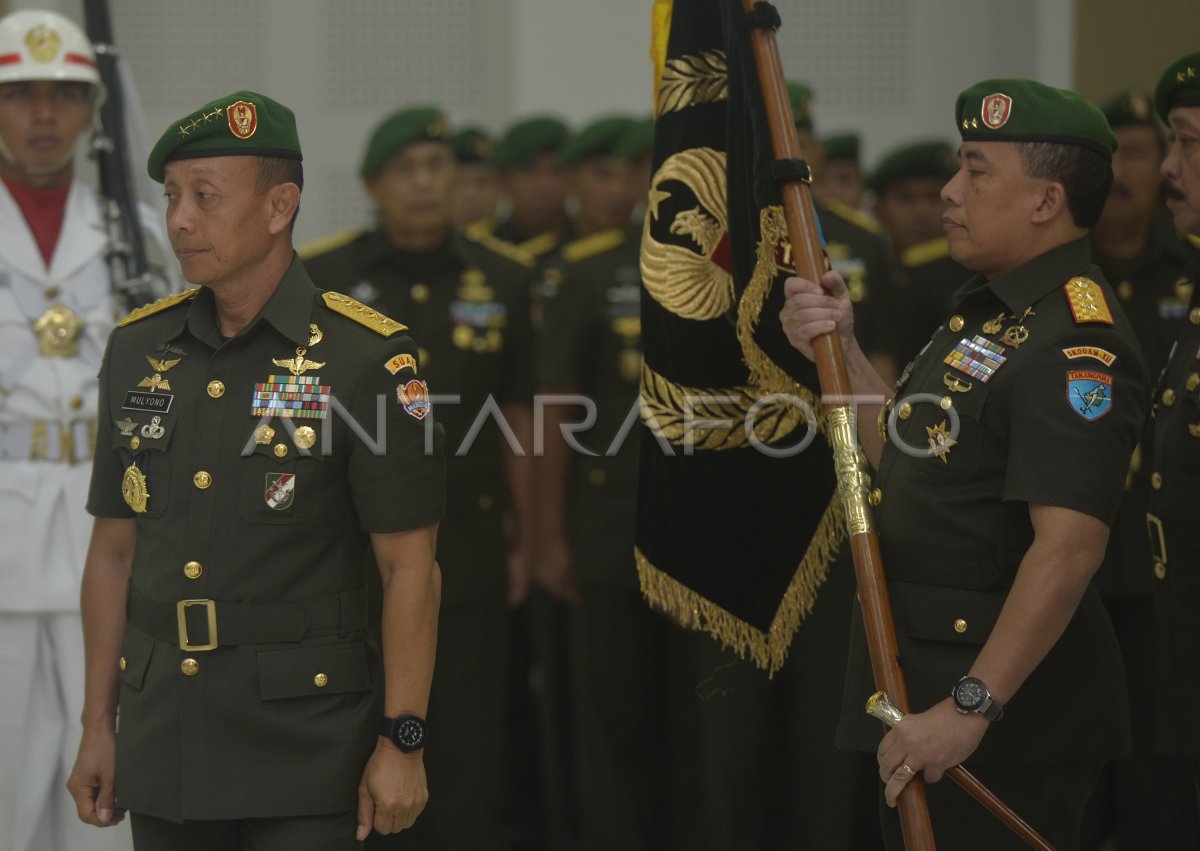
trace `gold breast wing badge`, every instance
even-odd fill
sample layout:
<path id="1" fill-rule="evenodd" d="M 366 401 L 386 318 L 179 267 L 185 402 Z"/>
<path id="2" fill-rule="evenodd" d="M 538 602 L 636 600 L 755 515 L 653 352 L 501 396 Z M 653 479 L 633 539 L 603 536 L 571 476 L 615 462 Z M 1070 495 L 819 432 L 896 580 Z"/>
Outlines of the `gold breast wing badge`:
<path id="1" fill-rule="evenodd" d="M 319 369 L 325 366 L 325 362 L 316 362 L 305 358 L 307 351 L 307 347 L 297 347 L 295 357 L 288 359 L 273 359 L 273 363 L 277 366 L 286 368 L 294 375 L 301 375 L 311 369 Z"/>

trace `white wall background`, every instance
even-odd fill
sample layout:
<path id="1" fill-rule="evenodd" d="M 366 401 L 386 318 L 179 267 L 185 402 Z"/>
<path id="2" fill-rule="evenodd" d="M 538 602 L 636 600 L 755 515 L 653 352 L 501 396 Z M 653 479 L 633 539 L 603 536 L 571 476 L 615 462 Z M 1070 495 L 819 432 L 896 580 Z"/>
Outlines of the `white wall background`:
<path id="1" fill-rule="evenodd" d="M 455 121 L 501 130 L 511 117 L 538 111 L 558 112 L 574 125 L 609 111 L 650 112 L 649 18 L 652 0 L 110 0 L 117 44 L 133 70 L 151 135 L 204 102 L 242 88 L 259 89 L 295 109 L 304 146 L 307 187 L 296 232 L 298 241 L 370 221 L 354 172 L 367 134 L 380 117 L 405 104 L 440 103 Z M 788 76 L 807 80 L 815 89 L 818 133 L 854 128 L 862 134 L 868 164 L 887 146 L 913 138 L 954 134 L 953 102 L 961 88 L 990 76 L 1030 76 L 1055 85 L 1071 85 L 1074 0 L 775 0 L 785 24 L 778 37 Z M 82 20 L 80 0 L 12 0 L 9 8 L 50 7 Z"/>

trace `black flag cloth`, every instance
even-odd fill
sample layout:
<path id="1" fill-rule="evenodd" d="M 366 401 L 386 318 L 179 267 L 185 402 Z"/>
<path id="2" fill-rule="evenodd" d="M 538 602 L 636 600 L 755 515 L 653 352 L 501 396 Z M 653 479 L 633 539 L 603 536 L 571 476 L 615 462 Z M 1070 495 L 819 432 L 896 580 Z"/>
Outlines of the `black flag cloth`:
<path id="1" fill-rule="evenodd" d="M 689 628 L 704 630 L 771 673 L 780 668 L 797 629 L 813 605 L 844 533 L 830 449 L 825 439 L 815 368 L 786 342 L 779 320 L 784 277 L 794 273 L 749 37 L 748 23 L 737 0 L 659 0 L 655 7 L 656 116 L 653 172 L 641 248 L 643 369 L 641 387 L 641 440 L 636 553 L 641 589 L 651 604 Z"/>

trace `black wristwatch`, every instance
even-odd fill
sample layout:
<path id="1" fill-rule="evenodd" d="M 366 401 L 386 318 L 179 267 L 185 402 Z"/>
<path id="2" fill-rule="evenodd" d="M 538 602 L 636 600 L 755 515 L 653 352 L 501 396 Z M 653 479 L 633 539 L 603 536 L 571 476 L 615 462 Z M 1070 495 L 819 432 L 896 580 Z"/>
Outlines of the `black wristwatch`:
<path id="1" fill-rule="evenodd" d="M 1004 710 L 1003 705 L 994 699 L 985 684 L 978 678 L 964 675 L 951 690 L 957 711 L 963 714 L 975 713 L 981 715 L 990 721 L 997 721 L 1002 718 Z"/>
<path id="2" fill-rule="evenodd" d="M 409 714 L 399 716 L 395 718 L 384 717 L 381 722 L 380 735 L 388 739 L 404 753 L 411 753 L 420 750 L 425 746 L 427 737 L 427 725 L 425 720 L 418 716 Z"/>

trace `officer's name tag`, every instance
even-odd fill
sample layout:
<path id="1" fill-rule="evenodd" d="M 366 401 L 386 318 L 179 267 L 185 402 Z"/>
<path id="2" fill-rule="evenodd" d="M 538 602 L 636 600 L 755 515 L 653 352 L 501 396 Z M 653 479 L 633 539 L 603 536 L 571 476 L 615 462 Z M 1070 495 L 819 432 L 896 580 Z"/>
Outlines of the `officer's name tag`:
<path id="1" fill-rule="evenodd" d="M 135 390 L 129 390 L 126 395 L 122 406 L 122 410 L 128 410 L 161 413 L 168 413 L 174 398 L 173 394 L 152 393 Z"/>

